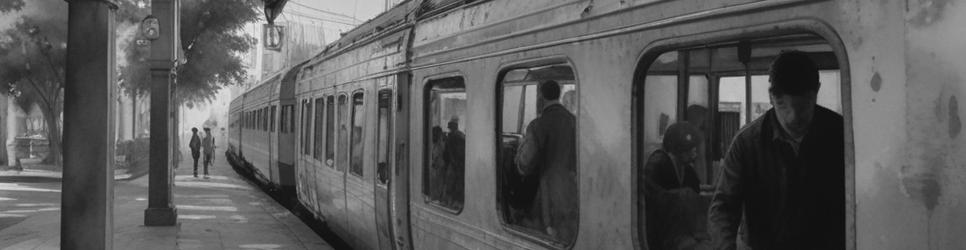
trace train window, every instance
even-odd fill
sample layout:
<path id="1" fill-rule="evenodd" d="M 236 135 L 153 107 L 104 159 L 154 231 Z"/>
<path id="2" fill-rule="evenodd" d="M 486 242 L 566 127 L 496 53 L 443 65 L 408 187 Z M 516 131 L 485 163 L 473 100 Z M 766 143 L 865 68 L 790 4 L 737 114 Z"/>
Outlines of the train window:
<path id="1" fill-rule="evenodd" d="M 311 155 L 311 146 L 310 142 L 311 138 L 311 104 L 310 99 L 306 99 L 302 101 L 302 120 L 301 137 L 302 149 L 302 154 L 307 155 Z"/>
<path id="2" fill-rule="evenodd" d="M 334 146 L 335 136 L 334 132 L 335 130 L 335 124 L 336 119 L 334 111 L 335 109 L 334 96 L 328 96 L 326 102 L 325 110 L 327 119 L 326 118 L 325 133 L 325 163 L 330 167 L 334 167 L 333 162 L 333 158 L 335 154 L 335 144 Z"/>
<path id="3" fill-rule="evenodd" d="M 428 203 L 433 204 L 449 209 L 457 213 L 462 210 L 464 199 L 465 135 L 461 130 L 465 128 L 467 96 L 465 92 L 464 80 L 461 76 L 439 79 L 428 81 L 425 103 L 425 123 L 424 132 L 425 158 L 423 170 L 423 193 Z"/>
<path id="4" fill-rule="evenodd" d="M 313 155 L 315 159 L 322 160 L 322 139 L 323 135 L 322 131 L 323 121 L 323 98 L 321 97 L 315 99 L 315 105 L 314 132 L 314 148 Z"/>
<path id="5" fill-rule="evenodd" d="M 350 148 L 350 173 L 354 174 L 360 177 L 364 176 L 363 153 L 364 147 L 364 131 L 363 127 L 365 118 L 364 101 L 364 95 L 361 91 L 352 95 L 352 119 Z"/>
<path id="6" fill-rule="evenodd" d="M 296 125 L 296 115 L 294 109 L 294 105 L 286 105 L 288 108 L 288 119 L 289 117 L 288 124 L 288 132 L 291 133 L 295 133 L 296 131 L 295 127 Z"/>
<path id="7" fill-rule="evenodd" d="M 338 101 L 338 115 L 339 119 L 338 138 L 337 144 L 339 148 L 336 158 L 336 168 L 340 171 L 345 171 L 348 159 L 347 160 L 348 155 L 347 151 L 348 147 L 348 126 L 349 128 L 348 109 L 347 105 L 348 99 L 345 94 L 339 96 Z"/>
<path id="8" fill-rule="evenodd" d="M 270 121 L 269 119 L 270 127 L 270 132 L 275 132 L 276 126 L 276 106 L 274 105 L 273 104 L 270 108 Z"/>
<path id="9" fill-rule="evenodd" d="M 726 151 L 741 128 L 759 118 L 770 109 L 768 70 L 771 62 L 782 50 L 796 50 L 805 52 L 819 67 L 821 86 L 817 103 L 840 113 L 841 101 L 838 65 L 831 47 L 820 38 L 813 35 L 791 35 L 787 36 L 717 43 L 665 52 L 646 64 L 650 67 L 635 79 L 643 80 L 638 109 L 641 114 L 637 124 L 639 128 L 637 186 L 638 199 L 637 210 L 640 236 L 651 249 L 703 249 L 711 246 L 708 224 L 708 212 L 714 189 L 720 175 Z"/>
<path id="10" fill-rule="evenodd" d="M 390 149 L 392 134 L 391 103 L 392 97 L 392 90 L 388 89 L 385 89 L 378 92 L 378 108 L 377 112 L 378 120 L 377 131 L 378 135 L 377 146 L 377 180 L 379 184 L 384 185 L 388 184 L 390 175 L 389 171 L 390 159 Z"/>
<path id="11" fill-rule="evenodd" d="M 512 69 L 504 72 L 502 76 L 500 103 L 501 118 L 497 123 L 499 130 L 498 176 L 498 201 L 502 219 L 511 229 L 550 240 L 554 245 L 567 245 L 576 238 L 579 203 L 576 163 L 576 83 L 573 70 L 568 64 L 554 64 Z"/>
<path id="12" fill-rule="evenodd" d="M 288 133 L 288 127 L 287 129 L 288 124 L 287 120 L 289 115 L 288 112 L 288 106 L 290 105 L 282 105 L 281 107 L 279 121 L 279 131 L 282 133 Z"/>

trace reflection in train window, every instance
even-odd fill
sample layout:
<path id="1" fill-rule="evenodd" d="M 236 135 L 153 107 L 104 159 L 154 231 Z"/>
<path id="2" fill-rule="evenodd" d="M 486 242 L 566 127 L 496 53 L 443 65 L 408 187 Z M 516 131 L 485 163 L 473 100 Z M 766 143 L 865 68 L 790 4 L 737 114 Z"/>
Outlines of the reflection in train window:
<path id="1" fill-rule="evenodd" d="M 377 114 L 378 118 L 377 133 L 378 133 L 377 148 L 377 183 L 384 185 L 388 184 L 390 175 L 389 171 L 390 157 L 390 149 L 392 134 L 391 103 L 392 95 L 392 90 L 390 89 L 379 90 L 378 97 L 378 110 Z"/>
<path id="2" fill-rule="evenodd" d="M 334 161 L 333 157 L 335 156 L 335 129 L 336 119 L 334 111 L 335 109 L 334 96 L 328 96 L 326 99 L 325 113 L 327 118 L 325 124 L 326 122 L 325 131 L 325 164 L 330 167 L 334 167 L 333 161 Z"/>
<path id="3" fill-rule="evenodd" d="M 831 47 L 820 38 L 812 35 L 792 35 L 787 36 L 718 43 L 666 52 L 658 56 L 651 62 L 640 62 L 650 67 L 636 79 L 643 80 L 638 123 L 640 133 L 638 145 L 637 190 L 638 200 L 637 209 L 640 238 L 645 239 L 649 249 L 700 249 L 711 246 L 707 228 L 707 214 L 714 186 L 719 175 L 724 155 L 740 128 L 756 119 L 770 109 L 768 73 L 770 62 L 783 50 L 797 50 L 806 52 L 819 66 L 821 83 L 818 104 L 840 113 L 841 108 L 838 64 Z"/>
<path id="4" fill-rule="evenodd" d="M 340 171 L 345 171 L 348 159 L 348 139 L 349 133 L 348 128 L 349 128 L 348 109 L 347 104 L 348 100 L 347 96 L 343 94 L 338 97 L 338 115 L 339 119 L 338 134 L 338 153 L 336 157 L 336 168 Z"/>
<path id="5" fill-rule="evenodd" d="M 432 80 L 427 83 L 427 90 L 425 98 L 425 114 L 424 141 L 426 158 L 423 170 L 423 192 L 428 202 L 457 211 L 462 210 L 464 199 L 465 136 L 464 130 L 465 126 L 467 97 L 465 91 L 464 81 L 462 77 L 451 77 L 449 78 Z"/>
<path id="6" fill-rule="evenodd" d="M 363 127 L 365 118 L 364 101 L 364 93 L 359 92 L 352 95 L 352 119 L 351 134 L 350 163 L 351 167 L 349 172 L 360 177 L 364 176 L 363 159 L 363 150 L 364 132 Z"/>
<path id="7" fill-rule="evenodd" d="M 322 140 L 323 132 L 322 134 L 323 116 L 323 97 L 315 98 L 315 110 L 314 127 L 313 131 L 314 137 L 314 147 L 313 156 L 315 159 L 322 160 Z"/>
<path id="8" fill-rule="evenodd" d="M 574 240 L 577 229 L 579 202 L 577 185 L 575 132 L 576 122 L 576 84 L 572 68 L 565 64 L 549 65 L 509 70 L 502 76 L 501 119 L 497 124 L 502 132 L 499 139 L 498 200 L 502 218 L 512 229 L 540 237 L 551 239 L 554 244 L 566 245 Z"/>

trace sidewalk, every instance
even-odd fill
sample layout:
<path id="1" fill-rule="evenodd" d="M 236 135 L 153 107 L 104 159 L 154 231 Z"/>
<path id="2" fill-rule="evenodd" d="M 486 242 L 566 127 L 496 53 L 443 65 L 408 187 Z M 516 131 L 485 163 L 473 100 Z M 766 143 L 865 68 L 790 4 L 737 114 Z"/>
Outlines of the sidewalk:
<path id="1" fill-rule="evenodd" d="M 222 157 L 218 157 L 210 171 L 211 179 L 194 178 L 191 173 L 190 159 L 183 162 L 175 172 L 174 202 L 178 210 L 178 225 L 170 227 L 143 227 L 144 211 L 147 206 L 147 195 L 148 177 L 144 176 L 128 181 L 115 181 L 114 214 L 114 249 L 134 249 L 139 250 L 162 249 L 333 249 L 295 216 L 256 187 L 242 179 L 227 163 Z M 0 249 L 59 249 L 59 210 L 53 211 L 39 211 L 15 225 L 0 229 Z M 59 204 L 59 193 L 57 199 L 48 202 Z M 1 190 L 2 196 L 11 196 Z"/>

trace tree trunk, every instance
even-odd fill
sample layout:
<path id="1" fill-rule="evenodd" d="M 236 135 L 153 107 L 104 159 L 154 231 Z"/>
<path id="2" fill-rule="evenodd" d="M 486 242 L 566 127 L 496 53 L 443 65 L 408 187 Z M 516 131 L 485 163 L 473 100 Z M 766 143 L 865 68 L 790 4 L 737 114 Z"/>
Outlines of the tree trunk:
<path id="1" fill-rule="evenodd" d="M 53 164 L 59 167 L 63 167 L 61 146 L 62 142 L 60 121 L 61 103 L 59 98 L 54 100 L 54 105 L 41 104 L 41 109 L 46 122 L 48 145 L 48 153 L 43 162 L 49 164 Z"/>

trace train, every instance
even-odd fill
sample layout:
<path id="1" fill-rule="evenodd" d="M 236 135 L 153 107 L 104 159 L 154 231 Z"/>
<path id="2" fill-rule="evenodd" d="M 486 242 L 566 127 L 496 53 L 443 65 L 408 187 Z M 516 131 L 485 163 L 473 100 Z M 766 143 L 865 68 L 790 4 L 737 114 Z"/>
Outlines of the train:
<path id="1" fill-rule="evenodd" d="M 966 96 L 966 37 L 960 33 L 966 20 L 966 5 L 946 0 L 824 1 L 774 0 L 406 0 L 346 33 L 312 57 L 274 75 L 230 102 L 228 159 L 251 172 L 260 180 L 291 194 L 351 247 L 358 249 L 649 249 L 640 174 L 649 154 L 660 147 L 665 127 L 677 121 L 703 120 L 705 136 L 695 168 L 703 187 L 713 186 L 728 144 L 737 131 L 770 108 L 767 95 L 769 62 L 784 49 L 805 52 L 819 68 L 822 83 L 817 102 L 844 117 L 845 191 L 845 249 L 966 249 L 966 154 L 958 96 Z M 528 123 L 538 115 L 537 83 L 551 79 L 561 84 L 563 105 L 575 116 L 576 202 L 573 235 L 567 238 L 528 222 L 527 213 L 521 213 L 519 186 L 525 183 L 514 171 L 514 155 Z"/>

